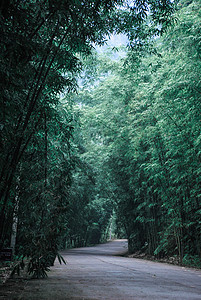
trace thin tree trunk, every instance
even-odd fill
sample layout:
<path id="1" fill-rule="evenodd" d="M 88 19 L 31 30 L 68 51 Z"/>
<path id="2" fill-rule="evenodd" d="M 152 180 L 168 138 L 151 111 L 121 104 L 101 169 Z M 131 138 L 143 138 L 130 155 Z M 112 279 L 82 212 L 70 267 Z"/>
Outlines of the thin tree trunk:
<path id="1" fill-rule="evenodd" d="M 19 202 L 19 192 L 18 187 L 17 185 L 16 189 L 15 206 L 13 214 L 13 219 L 12 230 L 10 246 L 12 248 L 13 252 L 14 255 L 15 253 L 16 240 L 17 234 L 18 218 Z"/>
<path id="2" fill-rule="evenodd" d="M 48 156 L 48 135 L 47 124 L 47 120 L 46 113 L 44 113 L 45 129 L 45 190 L 47 187 L 47 172 Z"/>

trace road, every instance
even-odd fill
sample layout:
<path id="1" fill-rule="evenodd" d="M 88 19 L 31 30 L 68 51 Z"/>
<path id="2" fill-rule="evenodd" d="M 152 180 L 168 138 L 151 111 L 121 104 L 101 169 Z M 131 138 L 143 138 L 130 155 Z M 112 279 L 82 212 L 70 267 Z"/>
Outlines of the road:
<path id="1" fill-rule="evenodd" d="M 141 299 L 158 300 L 169 299 L 182 300 L 201 299 L 201 270 L 187 268 L 144 260 L 117 256 L 116 255 L 125 252 L 127 244 L 126 240 L 118 240 L 105 244 L 93 247 L 75 249 L 64 251 L 62 254 L 67 261 L 66 265 L 60 265 L 57 261 L 51 271 L 47 279 L 39 280 L 30 280 L 22 290 L 18 290 L 13 297 L 4 299 L 35 299 L 39 300 L 44 299 L 60 300 L 67 299 L 87 300 L 89 299 L 120 300 Z"/>

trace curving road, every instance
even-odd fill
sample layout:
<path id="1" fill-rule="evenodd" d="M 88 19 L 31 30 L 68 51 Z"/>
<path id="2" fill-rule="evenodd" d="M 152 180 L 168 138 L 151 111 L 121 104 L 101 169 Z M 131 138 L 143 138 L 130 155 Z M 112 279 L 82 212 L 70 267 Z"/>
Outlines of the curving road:
<path id="1" fill-rule="evenodd" d="M 43 280 L 29 280 L 23 290 L 17 292 L 13 298 L 4 298 L 7 299 L 55 299 L 75 299 L 79 300 L 90 299 L 119 300 L 140 299 L 158 300 L 169 299 L 182 300 L 201 299 L 201 270 L 197 270 L 160 263 L 137 259 L 114 256 L 124 253 L 127 247 L 127 240 L 118 240 L 101 245 L 87 248 L 81 248 L 64 251 L 62 254 L 67 261 L 67 265 L 60 265 L 57 261 L 50 273 L 48 278 Z"/>

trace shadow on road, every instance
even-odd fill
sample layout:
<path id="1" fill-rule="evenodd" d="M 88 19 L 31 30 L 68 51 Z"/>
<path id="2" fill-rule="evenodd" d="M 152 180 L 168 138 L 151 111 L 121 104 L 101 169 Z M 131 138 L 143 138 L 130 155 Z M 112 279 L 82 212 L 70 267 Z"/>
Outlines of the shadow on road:
<path id="1" fill-rule="evenodd" d="M 96 245 L 92 247 L 88 247 L 76 248 L 65 250 L 60 253 L 63 255 L 79 255 L 77 254 L 84 255 L 109 256 L 123 256 L 128 253 L 128 243 L 126 239 L 120 239 L 122 240 L 118 240 L 110 241 L 107 243 Z"/>

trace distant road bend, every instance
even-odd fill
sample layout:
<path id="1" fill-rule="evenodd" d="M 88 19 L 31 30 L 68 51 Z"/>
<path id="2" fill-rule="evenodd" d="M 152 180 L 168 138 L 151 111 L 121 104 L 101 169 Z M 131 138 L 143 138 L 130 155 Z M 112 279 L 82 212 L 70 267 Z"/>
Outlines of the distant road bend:
<path id="1" fill-rule="evenodd" d="M 33 280 L 29 281 L 19 295 L 15 295 L 15 299 L 62 299 L 95 299 L 114 300 L 145 299 L 154 300 L 173 299 L 190 300 L 192 299 L 201 300 L 201 270 L 187 268 L 144 260 L 116 256 L 126 252 L 127 248 L 127 240 L 117 240 L 111 242 L 93 247 L 81 248 L 63 251 L 62 254 L 67 262 L 66 265 L 56 262 L 47 279 L 41 280 Z"/>

